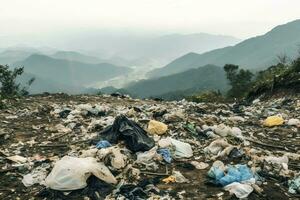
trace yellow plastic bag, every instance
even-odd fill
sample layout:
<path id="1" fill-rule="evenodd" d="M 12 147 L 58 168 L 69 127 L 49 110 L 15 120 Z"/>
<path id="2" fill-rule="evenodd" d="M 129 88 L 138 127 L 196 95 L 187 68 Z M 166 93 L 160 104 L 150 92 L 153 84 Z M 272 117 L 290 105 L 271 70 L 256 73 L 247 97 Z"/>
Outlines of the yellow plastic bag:
<path id="1" fill-rule="evenodd" d="M 264 122 L 264 125 L 268 127 L 277 126 L 282 125 L 284 123 L 284 119 L 279 115 L 275 115 L 277 116 L 271 116 L 267 118 Z"/>
<path id="2" fill-rule="evenodd" d="M 167 125 L 161 122 L 153 120 L 150 120 L 150 121 L 148 125 L 148 131 L 150 134 L 154 134 L 161 135 L 165 133 L 167 131 L 168 127 Z"/>

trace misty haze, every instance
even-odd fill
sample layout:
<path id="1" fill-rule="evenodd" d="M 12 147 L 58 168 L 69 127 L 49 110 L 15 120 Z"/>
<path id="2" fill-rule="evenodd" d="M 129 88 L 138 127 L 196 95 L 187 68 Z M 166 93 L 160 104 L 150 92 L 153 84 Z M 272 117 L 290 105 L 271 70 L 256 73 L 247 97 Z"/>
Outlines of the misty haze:
<path id="1" fill-rule="evenodd" d="M 114 199 L 298 199 L 300 194 L 300 93 L 300 2 L 296 0 L 244 0 L 219 1 L 215 0 L 87 0 L 0 0 L 0 175 L 0 199 L 80 199 L 89 200 Z"/>

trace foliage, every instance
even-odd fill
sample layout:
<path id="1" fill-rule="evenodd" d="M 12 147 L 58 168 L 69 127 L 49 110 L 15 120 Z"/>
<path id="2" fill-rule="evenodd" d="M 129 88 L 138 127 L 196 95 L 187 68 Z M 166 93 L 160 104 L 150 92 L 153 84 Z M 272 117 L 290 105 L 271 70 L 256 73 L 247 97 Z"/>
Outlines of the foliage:
<path id="1" fill-rule="evenodd" d="M 300 57 L 297 58 L 290 63 L 285 63 L 285 64 L 281 62 L 276 65 L 272 66 L 265 70 L 258 72 L 255 79 L 252 84 L 252 85 L 248 92 L 247 97 L 249 99 L 267 92 L 271 92 L 271 94 L 274 90 L 283 89 L 297 89 L 297 87 L 299 91 L 300 81 Z"/>
<path id="2" fill-rule="evenodd" d="M 251 82 L 253 77 L 253 73 L 252 73 L 248 70 L 240 69 L 239 71 L 239 66 L 230 64 L 226 64 L 224 67 L 224 69 L 226 73 L 227 79 L 229 80 L 231 87 L 232 88 L 228 91 L 227 96 L 230 98 L 237 98 L 239 99 L 244 97 L 251 86 Z"/>
<path id="3" fill-rule="evenodd" d="M 23 67 L 17 68 L 10 70 L 8 65 L 0 65 L 0 97 L 2 98 L 6 98 L 13 97 L 19 95 L 26 95 L 28 94 L 27 89 L 26 87 L 22 88 L 20 88 L 20 83 L 19 85 L 16 81 L 17 77 L 23 74 L 24 70 L 24 68 Z M 34 79 L 30 79 L 28 83 L 28 87 L 33 83 Z"/>
<path id="4" fill-rule="evenodd" d="M 198 94 L 195 94 L 186 98 L 189 101 L 198 102 L 196 103 L 205 102 L 224 102 L 225 100 L 225 99 L 220 92 L 220 91 L 205 91 Z"/>
<path id="5" fill-rule="evenodd" d="M 300 56 L 292 62 L 292 67 L 296 72 L 300 72 Z"/>

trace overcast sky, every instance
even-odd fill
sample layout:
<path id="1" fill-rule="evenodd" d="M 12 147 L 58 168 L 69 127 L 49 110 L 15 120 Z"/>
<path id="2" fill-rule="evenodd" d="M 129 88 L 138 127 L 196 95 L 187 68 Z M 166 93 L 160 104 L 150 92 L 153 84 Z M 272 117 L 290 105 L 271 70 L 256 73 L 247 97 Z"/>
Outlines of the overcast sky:
<path id="1" fill-rule="evenodd" d="M 144 32 L 185 33 L 191 33 L 202 32 L 235 36 L 241 38 L 245 38 L 264 33 L 277 25 L 291 21 L 296 19 L 300 19 L 300 0 L 0 0 L 0 36 L 37 33 L 41 34 L 48 33 L 54 33 L 58 31 L 69 31 L 82 28 L 89 29 L 99 29 L 118 30 Z"/>

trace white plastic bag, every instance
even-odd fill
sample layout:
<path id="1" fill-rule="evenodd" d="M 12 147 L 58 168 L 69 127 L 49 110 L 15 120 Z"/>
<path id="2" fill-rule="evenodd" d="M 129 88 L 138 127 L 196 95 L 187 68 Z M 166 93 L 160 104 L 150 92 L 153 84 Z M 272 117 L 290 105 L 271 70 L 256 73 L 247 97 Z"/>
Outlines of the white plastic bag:
<path id="1" fill-rule="evenodd" d="M 160 156 L 157 153 L 157 147 L 154 147 L 148 151 L 143 152 L 139 152 L 135 154 L 137 155 L 136 163 L 144 164 L 148 164 L 153 163 L 153 160 L 158 158 Z"/>
<path id="2" fill-rule="evenodd" d="M 253 190 L 252 186 L 248 185 L 249 184 L 244 184 L 236 182 L 234 182 L 224 187 L 225 190 L 230 192 L 231 193 L 235 194 L 236 197 L 240 199 L 245 198 L 249 196 L 249 194 L 251 194 Z"/>
<path id="3" fill-rule="evenodd" d="M 89 158 L 80 158 L 65 156 L 57 162 L 51 172 L 45 180 L 45 185 L 51 189 L 64 191 L 67 190 L 74 190 L 83 188 L 87 186 L 86 181 L 91 174 L 108 183 L 116 184 L 118 182 L 106 166 L 102 163 L 98 163 L 95 158 L 87 157 Z"/>
<path id="4" fill-rule="evenodd" d="M 43 163 L 43 165 L 36 168 L 30 173 L 23 176 L 22 183 L 25 185 L 23 186 L 29 187 L 33 185 L 38 183 L 42 185 L 44 184 L 44 181 L 47 175 L 47 168 L 48 168 L 51 166 L 46 164 L 44 165 Z"/>
<path id="5" fill-rule="evenodd" d="M 189 158 L 193 156 L 193 151 L 190 144 L 179 141 L 171 138 L 171 142 L 172 144 L 175 148 L 175 152 L 174 157 L 177 158 Z"/>

